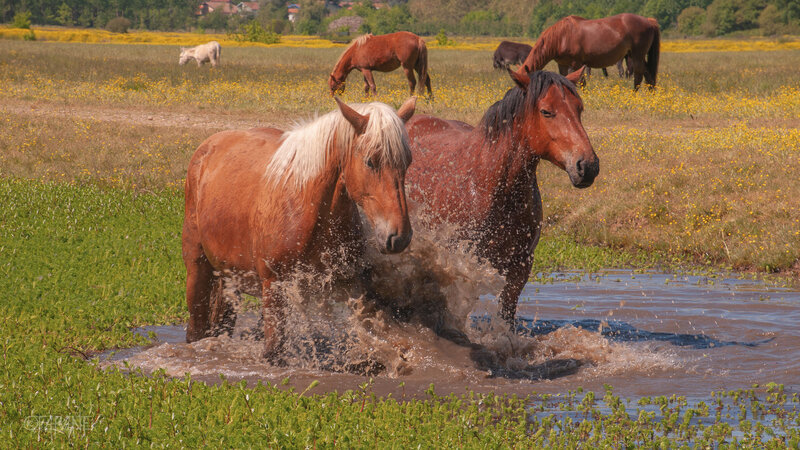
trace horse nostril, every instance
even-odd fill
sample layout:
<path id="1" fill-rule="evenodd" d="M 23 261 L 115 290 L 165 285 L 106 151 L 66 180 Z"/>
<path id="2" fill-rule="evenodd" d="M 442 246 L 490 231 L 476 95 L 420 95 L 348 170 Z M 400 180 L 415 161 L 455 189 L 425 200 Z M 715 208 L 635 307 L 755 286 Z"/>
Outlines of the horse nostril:
<path id="1" fill-rule="evenodd" d="M 410 240 L 410 236 L 403 236 L 396 233 L 391 233 L 387 238 L 385 246 L 387 251 L 391 253 L 398 253 L 402 251 L 407 247 Z"/>
<path id="2" fill-rule="evenodd" d="M 396 238 L 397 238 L 397 234 L 396 233 L 392 233 L 387 236 L 386 245 L 385 243 L 386 249 L 387 251 L 392 252 L 394 247 Z"/>
<path id="3" fill-rule="evenodd" d="M 585 172 L 585 164 L 583 159 L 579 159 L 576 164 L 577 174 L 582 177 L 584 176 Z"/>

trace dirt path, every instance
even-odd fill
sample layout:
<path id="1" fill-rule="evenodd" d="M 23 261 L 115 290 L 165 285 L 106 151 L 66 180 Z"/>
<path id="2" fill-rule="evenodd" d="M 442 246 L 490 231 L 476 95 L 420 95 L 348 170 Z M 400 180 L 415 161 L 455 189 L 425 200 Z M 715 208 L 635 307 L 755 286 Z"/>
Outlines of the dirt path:
<path id="1" fill-rule="evenodd" d="M 107 122 L 117 122 L 126 124 L 148 126 L 197 128 L 206 130 L 243 129 L 270 126 L 286 129 L 292 122 L 289 118 L 272 113 L 267 116 L 248 112 L 204 111 L 195 110 L 173 111 L 165 109 L 140 107 L 119 107 L 103 105 L 69 104 L 50 102 L 3 99 L 0 103 L 0 115 L 9 114 L 51 118 L 56 117 Z"/>
<path id="2" fill-rule="evenodd" d="M 285 130 L 291 128 L 295 120 L 310 116 L 310 114 L 257 113 L 242 111 L 209 111 L 185 108 L 181 110 L 142 106 L 126 107 L 103 105 L 75 104 L 67 104 L 55 102 L 29 101 L 14 99 L 3 99 L 0 103 L 0 114 L 9 114 L 51 118 L 56 117 L 107 122 L 115 122 L 133 125 L 146 126 L 195 128 L 215 131 L 227 129 L 246 129 L 256 127 L 274 127 Z M 623 119 L 607 114 L 594 114 L 584 118 L 584 125 L 589 133 L 600 132 L 604 129 L 622 126 L 645 129 L 662 134 L 679 134 L 691 130 L 719 128 L 741 123 L 741 119 L 725 118 L 689 118 L 655 119 L 644 116 L 637 119 Z M 800 128 L 800 118 L 763 118 L 743 121 L 751 128 Z"/>

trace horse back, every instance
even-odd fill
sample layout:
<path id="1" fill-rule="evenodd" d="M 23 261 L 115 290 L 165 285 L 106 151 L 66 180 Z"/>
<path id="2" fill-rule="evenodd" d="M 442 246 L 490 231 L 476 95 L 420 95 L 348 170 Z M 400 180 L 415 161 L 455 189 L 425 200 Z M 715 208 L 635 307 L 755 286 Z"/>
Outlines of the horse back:
<path id="1" fill-rule="evenodd" d="M 412 33 L 403 31 L 384 35 L 373 36 L 365 41 L 356 51 L 354 62 L 356 67 L 364 67 L 375 68 L 372 70 L 390 71 L 395 69 L 404 63 L 410 67 L 414 67 L 422 49 L 425 45 L 423 39 Z"/>

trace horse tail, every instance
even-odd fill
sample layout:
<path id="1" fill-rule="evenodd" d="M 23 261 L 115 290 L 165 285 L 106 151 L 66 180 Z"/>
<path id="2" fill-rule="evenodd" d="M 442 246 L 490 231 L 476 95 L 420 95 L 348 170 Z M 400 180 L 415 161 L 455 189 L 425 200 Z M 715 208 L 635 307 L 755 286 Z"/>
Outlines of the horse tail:
<path id="1" fill-rule="evenodd" d="M 429 95 L 432 95 L 430 84 L 428 72 L 428 54 L 427 47 L 424 41 L 419 37 L 419 54 L 418 58 L 419 76 L 419 85 L 418 92 L 424 93 L 424 87 L 427 86 Z"/>
<path id="2" fill-rule="evenodd" d="M 655 87 L 659 63 L 660 47 L 660 30 L 657 24 L 654 28 L 654 36 L 653 41 L 648 51 L 648 55 L 646 64 L 648 73 L 652 76 L 652 86 Z"/>

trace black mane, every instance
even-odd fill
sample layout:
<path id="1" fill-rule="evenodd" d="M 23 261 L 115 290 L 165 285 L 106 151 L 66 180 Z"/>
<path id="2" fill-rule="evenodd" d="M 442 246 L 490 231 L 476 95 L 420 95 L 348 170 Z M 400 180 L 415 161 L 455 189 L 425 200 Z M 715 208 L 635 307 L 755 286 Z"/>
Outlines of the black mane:
<path id="1" fill-rule="evenodd" d="M 530 81 L 527 92 L 523 92 L 521 88 L 516 86 L 508 91 L 503 99 L 493 104 L 486 112 L 481 120 L 479 125 L 487 138 L 494 139 L 511 129 L 515 117 L 526 113 L 526 109 L 533 108 L 540 97 L 553 85 L 569 92 L 578 97 L 580 97 L 573 83 L 561 75 L 547 71 L 536 71 L 529 73 Z"/>

